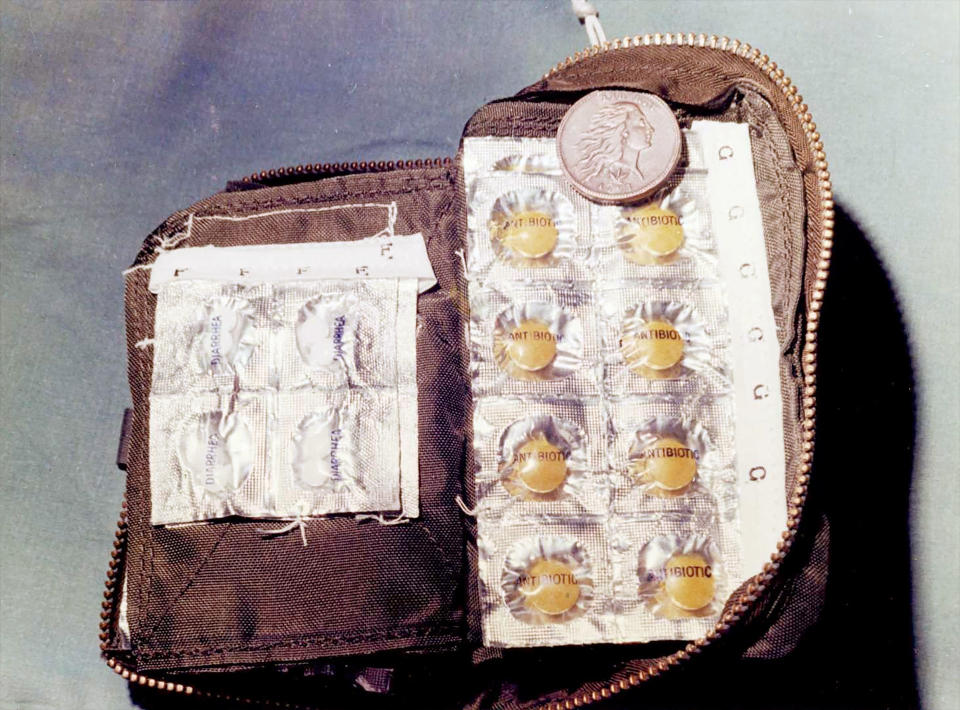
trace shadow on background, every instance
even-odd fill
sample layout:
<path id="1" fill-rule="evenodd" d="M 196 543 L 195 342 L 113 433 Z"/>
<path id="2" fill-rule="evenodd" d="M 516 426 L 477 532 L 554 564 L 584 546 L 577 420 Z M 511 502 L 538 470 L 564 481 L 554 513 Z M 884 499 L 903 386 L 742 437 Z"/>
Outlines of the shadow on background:
<path id="1" fill-rule="evenodd" d="M 603 708 L 734 708 L 746 710 L 898 710 L 918 707 L 913 639 L 908 518 L 916 423 L 913 376 L 907 338 L 893 288 L 878 257 L 855 221 L 838 206 L 834 255 L 822 313 L 819 341 L 817 447 L 807 506 L 827 516 L 831 528 L 830 567 L 826 601 L 819 620 L 790 655 L 777 661 L 737 660 L 718 652 L 705 654 L 690 665 L 599 705 Z M 440 672 L 424 685 L 423 707 L 434 707 L 466 681 L 458 672 Z M 189 704 L 181 697 L 164 697 L 135 685 L 130 694 L 144 709 L 213 707 L 207 700 Z M 308 693 L 295 695 L 321 707 L 366 705 L 361 699 Z M 414 707 L 409 702 L 387 697 L 377 707 Z M 273 694 L 262 683 L 257 694 Z M 283 681 L 273 677 L 272 682 L 282 692 Z M 563 684 L 563 674 L 558 670 L 557 685 Z"/>

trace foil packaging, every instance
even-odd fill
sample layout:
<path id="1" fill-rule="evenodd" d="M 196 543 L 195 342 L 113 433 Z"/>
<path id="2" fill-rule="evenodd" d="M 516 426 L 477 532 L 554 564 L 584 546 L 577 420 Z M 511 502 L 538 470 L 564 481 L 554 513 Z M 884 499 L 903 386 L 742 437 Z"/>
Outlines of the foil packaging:
<path id="1" fill-rule="evenodd" d="M 488 176 L 474 181 L 468 191 L 468 226 L 476 240 L 467 255 L 467 270 L 485 280 L 526 279 L 587 278 L 592 245 L 584 236 L 590 233 L 591 213 L 584 199 L 565 185 L 559 176 L 496 171 Z"/>
<path id="2" fill-rule="evenodd" d="M 494 284 L 482 289 L 472 289 L 470 333 L 472 381 L 474 396 L 523 394 L 589 396 L 598 395 L 600 386 L 602 343 L 593 307 L 593 294 L 576 283 L 529 284 L 512 282 Z"/>
<path id="3" fill-rule="evenodd" d="M 491 645 L 532 646 L 603 643 L 607 635 L 605 607 L 613 584 L 613 567 L 607 557 L 606 534 L 602 523 L 585 520 L 551 519 L 542 520 L 534 518 L 500 525 L 481 525 L 478 562 L 485 644 Z"/>
<path id="4" fill-rule="evenodd" d="M 601 325 L 604 357 L 604 387 L 609 396 L 616 398 L 638 394 L 720 394 L 731 391 L 731 382 L 725 298 L 717 286 L 702 282 L 669 285 L 623 282 L 599 282 L 597 297 L 600 306 L 597 316 Z M 683 341 L 676 361 L 668 360 L 656 364 L 645 346 L 659 347 L 653 335 L 662 334 L 664 325 L 670 337 Z"/>
<path id="5" fill-rule="evenodd" d="M 395 279 L 305 281 L 243 284 L 196 280 L 169 283 L 160 290 L 156 310 L 150 432 L 152 522 L 157 525 L 196 522 L 229 516 L 292 519 L 337 513 L 399 511 L 408 507 L 400 491 L 416 492 L 416 485 L 402 487 L 400 453 L 405 417 L 400 416 L 401 392 L 409 398 L 409 384 L 415 381 L 415 353 L 410 352 L 401 328 L 413 329 L 416 288 L 406 289 Z M 409 324 L 398 319 L 403 312 L 410 313 Z M 410 303 L 400 303 L 405 290 Z"/>
<path id="6" fill-rule="evenodd" d="M 501 520 L 518 520 L 529 517 L 575 518 L 585 511 L 600 515 L 608 509 L 612 491 L 609 478 L 596 473 L 605 470 L 603 416 L 598 399 L 559 398 L 535 400 L 517 397 L 489 397 L 476 401 L 474 420 L 475 459 L 479 467 L 476 477 L 476 498 L 482 502 L 484 516 Z"/>
<path id="7" fill-rule="evenodd" d="M 701 175 L 687 171 L 682 178 L 673 177 L 641 206 L 596 206 L 593 221 L 597 238 L 595 250 L 598 272 L 616 280 L 629 279 L 662 280 L 675 282 L 715 278 L 717 271 L 716 247 L 709 221 L 709 206 L 706 196 L 706 187 Z M 649 237 L 674 237 L 665 244 L 656 245 Z"/>
<path id="8" fill-rule="evenodd" d="M 702 146 L 697 133 L 687 130 L 681 168 L 643 204 L 624 206 L 593 204 L 568 187 L 559 170 L 554 139 L 480 137 L 464 140 L 463 169 L 469 208 L 466 265 L 470 294 L 470 359 L 474 404 L 475 487 L 483 641 L 488 646 L 545 646 L 692 639 L 706 634 L 718 619 L 724 601 L 741 580 L 741 535 L 736 453 L 736 414 L 727 298 L 720 276 Z M 514 245 L 528 252 L 518 259 Z"/>

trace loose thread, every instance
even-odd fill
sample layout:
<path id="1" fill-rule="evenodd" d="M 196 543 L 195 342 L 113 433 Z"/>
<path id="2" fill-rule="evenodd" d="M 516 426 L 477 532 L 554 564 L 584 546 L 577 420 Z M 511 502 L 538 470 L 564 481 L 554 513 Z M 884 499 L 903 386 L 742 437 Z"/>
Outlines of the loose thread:
<path id="1" fill-rule="evenodd" d="M 389 526 L 401 524 L 408 522 L 410 519 L 406 517 L 401 513 L 397 518 L 391 519 L 387 519 L 381 514 L 362 514 L 355 517 L 356 521 L 374 520 L 378 522 L 382 525 Z"/>
<path id="2" fill-rule="evenodd" d="M 150 346 L 154 345 L 156 339 L 152 338 L 145 338 L 133 344 L 137 348 L 143 350 Z"/>
<path id="3" fill-rule="evenodd" d="M 138 270 L 149 270 L 153 268 L 153 264 L 151 263 L 149 264 L 142 264 L 133 266 L 122 271 L 122 275 L 126 275 L 134 272 Z"/>
<path id="4" fill-rule="evenodd" d="M 393 201 L 388 204 L 387 211 L 387 220 L 388 218 L 387 232 L 390 237 L 393 237 L 395 233 L 395 227 L 398 211 L 397 205 L 396 201 Z"/>
<path id="5" fill-rule="evenodd" d="M 157 253 L 161 253 L 170 249 L 171 249 L 186 239 L 189 235 L 189 231 L 185 231 L 181 232 L 178 232 L 161 240 L 158 246 L 155 250 Z"/>
<path id="6" fill-rule="evenodd" d="M 463 273 L 467 273 L 467 265 L 465 257 L 465 253 L 463 249 L 458 249 L 454 251 L 454 255 L 458 260 L 463 270 Z"/>
<path id="7" fill-rule="evenodd" d="M 284 527 L 277 529 L 265 529 L 257 528 L 257 532 L 261 533 L 265 537 L 272 537 L 286 534 L 297 528 L 299 528 L 303 546 L 307 548 L 308 544 L 305 530 L 307 525 L 299 512 L 296 518 Z"/>
<path id="8" fill-rule="evenodd" d="M 387 225 L 373 236 L 373 238 L 384 238 L 386 239 L 395 237 L 395 225 L 397 217 L 397 204 L 395 201 L 384 205 L 379 205 L 387 208 Z"/>
<path id="9" fill-rule="evenodd" d="M 454 500 L 459 508 L 467 515 L 471 517 L 476 517 L 479 512 L 481 507 L 481 503 L 479 503 L 471 509 L 472 508 L 467 507 L 460 495 L 456 495 Z"/>

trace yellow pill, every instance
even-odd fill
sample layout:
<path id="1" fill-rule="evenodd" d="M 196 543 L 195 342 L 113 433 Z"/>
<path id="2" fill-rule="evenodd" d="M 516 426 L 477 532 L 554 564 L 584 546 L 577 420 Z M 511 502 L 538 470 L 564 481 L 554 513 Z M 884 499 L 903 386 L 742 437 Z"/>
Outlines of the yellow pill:
<path id="1" fill-rule="evenodd" d="M 568 565 L 556 560 L 538 559 L 528 569 L 526 573 L 521 579 L 521 589 L 525 596 L 526 605 L 546 614 L 558 615 L 568 611 L 576 605 L 580 596 L 579 583 Z"/>
<path id="2" fill-rule="evenodd" d="M 625 231 L 627 250 L 627 258 L 646 264 L 645 254 L 656 257 L 666 257 L 675 253 L 684 243 L 683 229 L 677 215 L 671 211 L 660 207 L 656 203 L 651 203 L 624 213 L 627 224 Z"/>
<path id="3" fill-rule="evenodd" d="M 671 491 L 683 489 L 691 483 L 697 472 L 697 463 L 694 451 L 677 439 L 669 437 L 663 437 L 641 450 L 641 462 L 648 477 L 659 487 Z"/>
<path id="4" fill-rule="evenodd" d="M 536 493 L 549 493 L 558 488 L 566 478 L 567 472 L 566 458 L 562 450 L 548 441 L 542 433 L 522 445 L 517 451 L 514 457 L 518 478 L 525 487 Z"/>
<path id="5" fill-rule="evenodd" d="M 661 320 L 654 320 L 646 323 L 639 329 L 634 339 L 636 354 L 634 358 L 641 364 L 653 370 L 666 370 L 676 365 L 682 360 L 684 351 L 684 339 L 671 323 Z"/>
<path id="6" fill-rule="evenodd" d="M 539 211 L 522 211 L 511 215 L 499 224 L 499 235 L 502 242 L 508 249 L 524 257 L 531 258 L 539 258 L 548 254 L 555 248 L 558 238 L 558 231 L 552 218 L 546 213 Z"/>
<path id="7" fill-rule="evenodd" d="M 700 554 L 677 554 L 670 558 L 665 567 L 665 591 L 670 600 L 681 609 L 689 611 L 696 611 L 706 606 L 713 600 L 715 592 L 715 579 L 711 565 Z"/>
<path id="8" fill-rule="evenodd" d="M 517 367 L 529 371 L 538 371 L 548 366 L 556 356 L 556 337 L 545 322 L 537 319 L 524 320 L 508 334 L 509 343 L 507 349 L 509 357 Z"/>

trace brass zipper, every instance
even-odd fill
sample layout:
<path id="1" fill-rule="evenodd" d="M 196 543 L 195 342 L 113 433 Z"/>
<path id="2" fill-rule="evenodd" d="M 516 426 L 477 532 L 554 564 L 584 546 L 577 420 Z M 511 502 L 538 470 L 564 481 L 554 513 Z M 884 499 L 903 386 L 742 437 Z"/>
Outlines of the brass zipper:
<path id="1" fill-rule="evenodd" d="M 804 378 L 801 463 L 787 511 L 787 526 L 770 561 L 748 583 L 745 592 L 705 636 L 689 643 L 682 649 L 619 681 L 612 681 L 598 691 L 576 695 L 539 706 L 543 710 L 570 710 L 604 700 L 649 680 L 681 664 L 721 637 L 747 612 L 774 578 L 795 537 L 806 498 L 813 455 L 815 429 L 817 338 L 821 307 L 832 255 L 835 215 L 831 180 L 820 134 L 795 85 L 769 57 L 746 43 L 712 35 L 685 33 L 655 33 L 622 38 L 590 47 L 559 62 L 544 75 L 545 80 L 585 59 L 615 50 L 643 46 L 687 46 L 726 52 L 753 63 L 773 82 L 788 99 L 801 123 L 815 162 L 819 184 L 822 225 L 822 239 L 815 280 L 810 298 L 802 357 L 802 370 Z M 281 179 L 427 167 L 449 166 L 449 157 L 436 160 L 340 163 L 307 165 L 260 172 L 244 178 L 243 182 L 257 182 Z M 106 658 L 107 665 L 129 682 L 171 692 L 215 699 L 289 708 L 303 708 L 292 704 L 227 696 L 198 689 L 193 686 L 163 680 L 133 671 L 115 658 Z M 107 578 L 101 625 L 101 651 L 106 651 L 117 591 L 117 573 L 126 539 L 126 515 L 124 502 Z"/>

